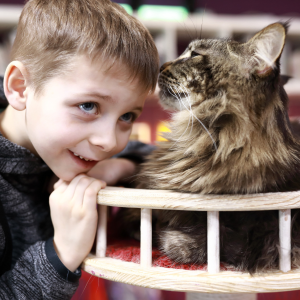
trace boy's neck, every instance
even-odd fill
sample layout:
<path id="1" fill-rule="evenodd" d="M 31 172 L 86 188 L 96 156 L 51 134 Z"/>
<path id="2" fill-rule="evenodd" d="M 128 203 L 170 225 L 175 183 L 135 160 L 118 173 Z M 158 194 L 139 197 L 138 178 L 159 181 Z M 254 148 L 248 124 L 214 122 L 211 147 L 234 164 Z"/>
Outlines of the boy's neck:
<path id="1" fill-rule="evenodd" d="M 12 106 L 8 105 L 8 106 L 0 115 L 0 131 L 3 136 L 7 139 L 14 143 L 26 148 L 36 155 L 37 155 L 36 151 L 34 150 L 32 145 L 29 141 L 26 129 L 26 120 L 25 113 L 26 115 L 26 110 L 21 111 L 15 110 Z"/>

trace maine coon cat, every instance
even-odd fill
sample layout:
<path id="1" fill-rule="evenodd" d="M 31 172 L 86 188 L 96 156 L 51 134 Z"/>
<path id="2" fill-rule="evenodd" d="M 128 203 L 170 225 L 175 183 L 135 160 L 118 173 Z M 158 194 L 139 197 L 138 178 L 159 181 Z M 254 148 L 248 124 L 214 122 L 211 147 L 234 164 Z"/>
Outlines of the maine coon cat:
<path id="1" fill-rule="evenodd" d="M 160 99 L 163 106 L 173 111 L 173 116 L 170 124 L 171 132 L 166 135 L 167 141 L 160 144 L 143 166 L 139 178 L 143 181 L 139 188 L 156 189 L 165 189 L 191 193 L 233 194 L 271 192 L 300 190 L 300 141 L 293 135 L 288 117 L 288 99 L 284 90 L 280 74 L 280 58 L 285 42 L 288 24 L 276 23 L 270 25 L 259 32 L 245 44 L 230 40 L 194 40 L 180 57 L 171 62 L 166 63 L 161 67 L 159 79 Z M 220 212 L 220 236 L 221 262 L 252 273 L 278 267 L 279 254 L 278 211 L 261 211 L 257 212 Z M 156 211 L 156 229 L 158 247 L 175 262 L 204 264 L 207 260 L 206 227 L 206 212 L 172 211 Z M 300 265 L 300 217 L 297 210 L 293 210 L 292 247 L 293 265 Z M 132 220 L 136 214 L 133 210 L 125 219 Z"/>

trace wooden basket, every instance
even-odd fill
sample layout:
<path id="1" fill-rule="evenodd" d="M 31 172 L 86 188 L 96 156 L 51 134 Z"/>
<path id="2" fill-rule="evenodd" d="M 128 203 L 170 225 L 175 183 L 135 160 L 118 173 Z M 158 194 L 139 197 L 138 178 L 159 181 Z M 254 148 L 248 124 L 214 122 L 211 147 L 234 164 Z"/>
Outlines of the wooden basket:
<path id="1" fill-rule="evenodd" d="M 97 235 L 96 256 L 91 254 L 85 259 L 82 265 L 83 270 L 93 275 L 106 279 L 149 288 L 186 292 L 223 293 L 260 293 L 296 290 L 300 289 L 300 269 L 291 270 L 291 209 L 300 207 L 300 191 L 294 192 L 241 195 L 205 195 L 181 193 L 163 190 L 148 190 L 107 187 L 99 192 L 98 196 L 99 210 L 99 221 Z M 232 271 L 220 271 L 219 230 L 219 211 L 256 211 L 258 210 L 279 210 L 280 270 L 251 276 L 247 273 Z M 202 211 L 208 211 L 207 225 L 208 263 L 207 271 L 182 270 L 158 267 L 152 267 L 152 209 Z M 106 247 L 107 206 L 141 208 L 141 245 L 140 264 L 133 263 L 105 257 Z"/>

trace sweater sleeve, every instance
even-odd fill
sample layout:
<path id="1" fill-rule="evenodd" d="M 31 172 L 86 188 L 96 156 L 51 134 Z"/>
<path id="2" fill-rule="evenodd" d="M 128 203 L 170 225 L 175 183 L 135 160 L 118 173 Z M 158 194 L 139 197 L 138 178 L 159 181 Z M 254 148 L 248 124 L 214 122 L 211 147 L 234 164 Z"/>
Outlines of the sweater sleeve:
<path id="1" fill-rule="evenodd" d="M 0 299 L 7 300 L 20 299 L 41 300 L 39 299 L 50 300 L 64 300 L 71 299 L 79 284 L 80 272 L 71 273 L 73 274 L 64 273 L 62 266 L 57 267 L 53 265 L 53 256 L 52 258 L 52 263 L 47 256 L 46 247 L 51 248 L 48 241 L 46 242 L 38 242 L 27 249 L 15 264 L 14 268 L 3 274 L 0 279 Z M 49 246 L 45 246 L 47 242 Z"/>

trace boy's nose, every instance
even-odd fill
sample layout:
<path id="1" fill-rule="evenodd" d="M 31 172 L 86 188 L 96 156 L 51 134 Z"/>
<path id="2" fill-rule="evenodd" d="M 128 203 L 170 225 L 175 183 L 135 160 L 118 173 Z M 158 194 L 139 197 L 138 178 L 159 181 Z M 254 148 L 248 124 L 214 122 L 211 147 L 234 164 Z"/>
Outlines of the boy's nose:
<path id="1" fill-rule="evenodd" d="M 103 132 L 99 135 L 96 135 L 90 138 L 90 142 L 94 145 L 99 147 L 102 151 L 106 152 L 110 152 L 111 151 L 117 146 L 117 142 L 115 133 Z"/>

